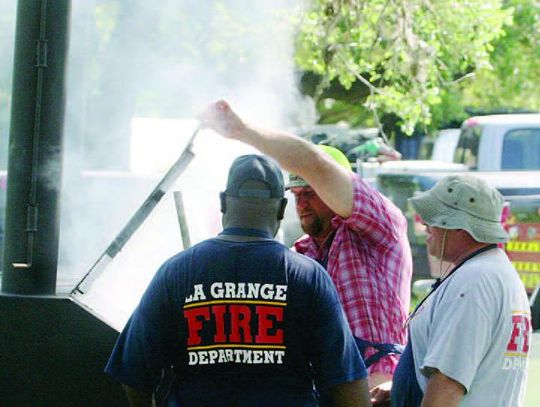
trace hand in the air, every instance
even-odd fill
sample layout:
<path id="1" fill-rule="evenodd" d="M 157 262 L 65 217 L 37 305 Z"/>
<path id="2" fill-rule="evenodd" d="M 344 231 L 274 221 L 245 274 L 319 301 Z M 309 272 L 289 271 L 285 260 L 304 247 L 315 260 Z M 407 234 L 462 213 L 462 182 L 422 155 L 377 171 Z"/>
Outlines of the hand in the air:
<path id="1" fill-rule="evenodd" d="M 237 114 L 233 111 L 228 103 L 222 100 L 209 104 L 204 111 L 199 116 L 202 128 L 208 128 L 213 130 L 227 138 L 235 138 L 245 128 L 244 124 Z"/>

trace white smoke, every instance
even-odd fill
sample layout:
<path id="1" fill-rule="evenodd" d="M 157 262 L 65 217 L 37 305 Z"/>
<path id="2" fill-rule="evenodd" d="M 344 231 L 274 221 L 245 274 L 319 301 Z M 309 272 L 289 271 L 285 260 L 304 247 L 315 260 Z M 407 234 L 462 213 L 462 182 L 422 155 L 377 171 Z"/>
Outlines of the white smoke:
<path id="1" fill-rule="evenodd" d="M 5 170 L 7 166 L 9 119 L 11 104 L 11 95 L 15 32 L 16 0 L 2 0 L 0 3 L 0 59 L 1 63 L 0 72 L 0 170 Z M 1 193 L 6 192 L 0 189 Z"/>
<path id="2" fill-rule="evenodd" d="M 301 0 L 229 0 L 206 2 L 165 0 L 156 4 L 145 0 L 125 1 L 87 0 L 73 3 L 65 143 L 60 246 L 59 291 L 71 289 L 118 233 L 182 150 L 195 125 L 186 125 L 186 119 L 193 119 L 210 101 L 225 97 L 241 115 L 256 123 L 277 128 L 285 128 L 307 124 L 315 118 L 312 104 L 298 95 L 293 58 L 294 25 L 289 15 L 300 12 Z M 84 296 L 76 299 L 118 329 L 122 327 L 149 280 L 163 261 L 182 248 L 174 202 L 170 192 Z M 220 229 L 218 194 L 224 187 L 228 167 L 235 156 L 252 150 L 239 143 L 225 140 L 210 132 L 200 132 L 194 147 L 196 157 L 175 187 L 183 192 L 192 244 L 209 237 Z M 125 149 L 109 154 L 119 140 L 124 140 Z M 127 127 L 130 134 L 126 143 L 126 111 L 130 119 Z M 105 122 L 108 126 L 106 134 L 99 130 Z"/>

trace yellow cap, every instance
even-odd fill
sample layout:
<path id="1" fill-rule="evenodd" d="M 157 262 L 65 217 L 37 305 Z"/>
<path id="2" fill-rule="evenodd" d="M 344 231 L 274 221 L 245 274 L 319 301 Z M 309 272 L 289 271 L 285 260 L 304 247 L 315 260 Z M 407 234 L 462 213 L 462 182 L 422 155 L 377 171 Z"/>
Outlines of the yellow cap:
<path id="1" fill-rule="evenodd" d="M 350 163 L 345 154 L 338 149 L 337 148 L 325 145 L 317 145 L 317 147 L 324 151 L 328 154 L 341 166 L 346 169 L 352 172 L 352 168 Z"/>
<path id="2" fill-rule="evenodd" d="M 341 166 L 349 171 L 353 171 L 351 165 L 346 156 L 337 148 L 325 145 L 317 145 L 317 147 L 326 153 L 336 162 Z M 289 183 L 286 185 L 286 189 L 297 187 L 304 187 L 309 185 L 304 179 L 294 174 L 289 174 Z"/>

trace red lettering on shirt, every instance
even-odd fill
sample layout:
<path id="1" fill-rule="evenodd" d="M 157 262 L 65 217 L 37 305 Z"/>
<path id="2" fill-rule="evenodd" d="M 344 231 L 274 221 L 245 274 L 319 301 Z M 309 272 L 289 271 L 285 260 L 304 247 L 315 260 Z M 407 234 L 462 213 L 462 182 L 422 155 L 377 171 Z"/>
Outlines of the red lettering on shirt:
<path id="1" fill-rule="evenodd" d="M 199 333 L 203 326 L 203 321 L 198 317 L 202 317 L 205 321 L 210 319 L 210 312 L 209 307 L 202 307 L 186 310 L 184 310 L 184 316 L 187 320 L 188 324 L 189 335 L 188 340 L 188 346 L 192 346 L 201 344 L 202 339 Z"/>
<path id="2" fill-rule="evenodd" d="M 256 310 L 259 320 L 258 332 L 256 338 L 256 343 L 283 344 L 283 330 L 280 328 L 276 329 L 274 334 L 269 334 L 269 332 L 274 326 L 274 321 L 283 321 L 283 308 L 270 306 L 257 306 Z M 272 319 L 268 318 L 271 316 L 275 317 Z"/>
<path id="3" fill-rule="evenodd" d="M 507 346 L 507 352 L 517 352 L 527 354 L 529 350 L 529 337 L 531 329 L 531 325 L 530 320 L 528 315 L 522 314 L 517 314 L 512 316 L 512 327 L 511 336 Z"/>
<path id="4" fill-rule="evenodd" d="M 283 327 L 284 317 L 284 309 L 282 305 L 276 306 L 272 305 L 216 304 L 210 305 L 206 304 L 199 306 L 194 306 L 184 309 L 184 316 L 186 320 L 189 334 L 187 341 L 187 346 L 206 346 L 232 344 L 282 345 L 284 341 L 284 331 Z"/>
<path id="5" fill-rule="evenodd" d="M 241 330 L 243 333 L 244 343 L 252 343 L 252 338 L 250 330 L 251 315 L 251 311 L 248 306 L 240 305 L 231 305 L 229 311 L 231 315 L 231 333 L 229 337 L 230 341 L 236 343 L 241 343 Z"/>
<path id="6" fill-rule="evenodd" d="M 512 318 L 513 327 L 510 340 L 507 346 L 507 351 L 513 352 L 517 351 L 518 347 L 517 340 L 519 337 L 521 331 L 520 330 L 520 324 L 522 320 L 522 315 L 513 315 Z"/>
<path id="7" fill-rule="evenodd" d="M 525 325 L 524 333 L 525 331 L 523 346 L 523 352 L 528 354 L 529 350 L 529 342 L 531 327 L 531 323 L 530 319 L 526 316 L 524 318 L 524 327 Z"/>
<path id="8" fill-rule="evenodd" d="M 212 306 L 212 312 L 214 316 L 215 320 L 215 324 L 216 332 L 214 338 L 215 343 L 225 343 L 227 339 L 225 332 L 225 328 L 224 315 L 226 311 L 226 307 L 224 305 Z"/>

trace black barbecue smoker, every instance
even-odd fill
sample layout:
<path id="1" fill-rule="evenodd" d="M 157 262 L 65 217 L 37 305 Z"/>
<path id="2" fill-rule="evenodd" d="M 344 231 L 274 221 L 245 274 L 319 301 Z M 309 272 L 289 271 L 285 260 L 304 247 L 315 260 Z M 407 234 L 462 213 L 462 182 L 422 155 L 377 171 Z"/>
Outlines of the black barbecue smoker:
<path id="1" fill-rule="evenodd" d="M 91 315 L 71 301 L 66 293 L 56 293 L 56 280 L 59 233 L 59 202 L 61 182 L 63 129 L 64 125 L 66 61 L 68 46 L 71 0 L 18 0 L 17 11 L 7 188 L 1 294 L 0 299 L 0 406 L 121 406 L 127 404 L 120 387 L 103 373 L 103 368 L 118 333 Z"/>
<path id="2" fill-rule="evenodd" d="M 3 258 L 0 298 L 0 403 L 1 407 L 128 406 L 120 386 L 102 371 L 119 333 L 76 303 L 70 294 L 84 290 L 83 283 L 90 273 L 71 291 L 57 293 L 57 281 L 64 122 L 65 108 L 66 66 L 70 27 L 71 0 L 19 0 L 17 8 L 11 119 L 9 148 Z M 115 255 L 157 203 L 165 191 L 193 157 L 189 143 L 184 152 L 102 256 L 104 260 Z"/>

